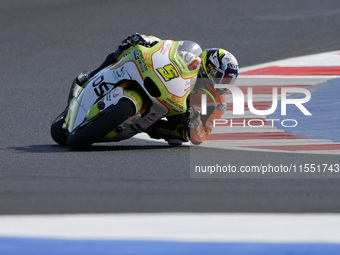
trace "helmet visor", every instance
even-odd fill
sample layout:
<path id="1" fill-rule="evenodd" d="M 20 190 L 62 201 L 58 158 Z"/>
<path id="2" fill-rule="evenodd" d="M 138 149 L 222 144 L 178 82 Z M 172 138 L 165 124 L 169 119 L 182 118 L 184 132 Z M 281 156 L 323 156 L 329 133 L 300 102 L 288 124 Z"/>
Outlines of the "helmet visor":
<path id="1" fill-rule="evenodd" d="M 237 75 L 233 73 L 226 73 L 218 71 L 217 70 L 215 77 L 213 79 L 216 85 L 217 84 L 228 84 L 232 85 L 234 84 L 237 77 Z"/>

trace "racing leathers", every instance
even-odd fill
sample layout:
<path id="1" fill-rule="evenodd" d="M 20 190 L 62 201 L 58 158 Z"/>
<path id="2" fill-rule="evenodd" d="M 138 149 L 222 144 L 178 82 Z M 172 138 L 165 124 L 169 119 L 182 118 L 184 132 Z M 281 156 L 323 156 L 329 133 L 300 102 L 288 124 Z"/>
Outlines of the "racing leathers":
<path id="1" fill-rule="evenodd" d="M 226 94 L 227 90 L 221 89 L 216 89 L 217 94 L 218 94 L 217 98 L 212 99 L 211 97 L 207 97 L 207 115 L 202 115 L 197 112 L 190 117 L 190 123 L 193 123 L 189 127 L 189 136 L 192 143 L 197 145 L 203 142 L 208 138 L 211 133 L 214 126 L 214 119 L 221 119 L 222 116 L 226 109 Z M 194 106 L 201 106 L 201 98 L 202 92 L 194 88 L 190 95 L 191 106 L 194 110 Z"/>
<path id="2" fill-rule="evenodd" d="M 213 119 L 220 119 L 225 109 L 225 95 L 222 90 L 218 91 L 220 99 L 215 101 L 219 101 L 217 105 L 210 99 L 207 100 L 207 115 L 201 115 L 194 107 L 194 105 L 200 105 L 201 91 L 194 88 L 194 89 L 188 98 L 188 109 L 186 113 L 169 117 L 167 117 L 167 120 L 161 119 L 144 131 L 152 138 L 159 139 L 163 139 L 167 141 L 171 144 L 171 141 L 179 140 L 185 142 L 191 141 L 194 144 L 199 144 L 206 140 L 212 131 L 213 125 Z M 152 36 L 148 36 L 136 33 L 124 39 L 116 50 L 110 53 L 99 67 L 89 72 L 83 72 L 74 80 L 73 85 L 82 86 L 92 77 L 102 69 L 119 61 L 134 45 L 142 45 L 146 47 L 151 47 L 158 43 L 162 39 Z"/>

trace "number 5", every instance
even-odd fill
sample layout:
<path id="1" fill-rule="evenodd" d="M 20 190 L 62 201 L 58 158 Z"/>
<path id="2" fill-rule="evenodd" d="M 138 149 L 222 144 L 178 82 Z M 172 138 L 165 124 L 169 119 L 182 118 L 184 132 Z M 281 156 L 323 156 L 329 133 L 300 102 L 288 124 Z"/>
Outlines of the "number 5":
<path id="1" fill-rule="evenodd" d="M 179 76 L 177 71 L 173 65 L 171 64 L 169 64 L 161 68 L 156 69 L 166 82 L 167 81 L 168 81 Z"/>

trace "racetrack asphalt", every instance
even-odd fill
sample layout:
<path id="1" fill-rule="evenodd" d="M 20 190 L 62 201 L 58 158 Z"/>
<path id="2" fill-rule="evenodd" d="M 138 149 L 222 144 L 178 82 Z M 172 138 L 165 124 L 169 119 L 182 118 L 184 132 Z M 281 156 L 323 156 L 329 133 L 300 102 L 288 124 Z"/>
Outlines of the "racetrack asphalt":
<path id="1" fill-rule="evenodd" d="M 340 40 L 340 2 L 336 0 L 314 1 L 303 0 L 273 1 L 269 0 L 257 1 L 248 0 L 232 1 L 158 1 L 58 0 L 54 1 L 38 0 L 4 0 L 0 8 L 0 27 L 2 33 L 0 71 L 1 82 L 0 157 L 0 214 L 84 213 L 133 212 L 340 212 L 340 179 L 190 179 L 190 153 L 195 152 L 205 162 L 251 165 L 263 161 L 275 165 L 288 163 L 307 164 L 340 163 L 337 155 L 326 155 L 223 150 L 195 147 L 184 147 L 172 148 L 157 142 L 134 139 L 116 143 L 94 145 L 87 151 L 77 152 L 56 145 L 49 136 L 50 123 L 64 108 L 71 82 L 81 71 L 95 68 L 127 35 L 137 32 L 175 40 L 186 39 L 196 41 L 204 48 L 219 47 L 227 49 L 236 56 L 241 67 L 285 58 L 334 50 L 339 50 Z"/>

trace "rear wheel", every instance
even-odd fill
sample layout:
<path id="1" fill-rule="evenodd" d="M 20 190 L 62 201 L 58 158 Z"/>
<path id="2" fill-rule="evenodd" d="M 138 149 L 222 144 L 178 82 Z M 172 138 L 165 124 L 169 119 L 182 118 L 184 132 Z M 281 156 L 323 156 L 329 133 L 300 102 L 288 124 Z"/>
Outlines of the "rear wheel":
<path id="1" fill-rule="evenodd" d="M 64 119 L 67 113 L 68 106 L 67 106 L 63 113 L 62 113 L 52 122 L 50 130 L 51 136 L 54 141 L 60 145 L 66 146 L 67 144 L 67 137 L 66 132 L 62 127 L 64 123 Z M 81 88 L 74 80 L 70 89 L 69 95 L 67 103 L 69 104 L 71 100 L 78 92 Z"/>
<path id="2" fill-rule="evenodd" d="M 59 115 L 52 123 L 51 125 L 50 132 L 52 139 L 57 143 L 61 145 L 67 145 L 67 136 L 65 131 L 62 127 L 64 122 L 64 118 L 66 115 L 66 111 L 65 111 Z"/>
<path id="3" fill-rule="evenodd" d="M 135 114 L 135 106 L 130 100 L 126 99 L 121 99 L 114 107 L 110 109 L 105 113 L 87 126 L 82 128 L 74 134 L 70 134 L 67 139 L 67 143 L 70 148 L 74 150 L 80 150 L 85 148 L 89 146 L 104 136 L 122 123 L 131 116 Z"/>

